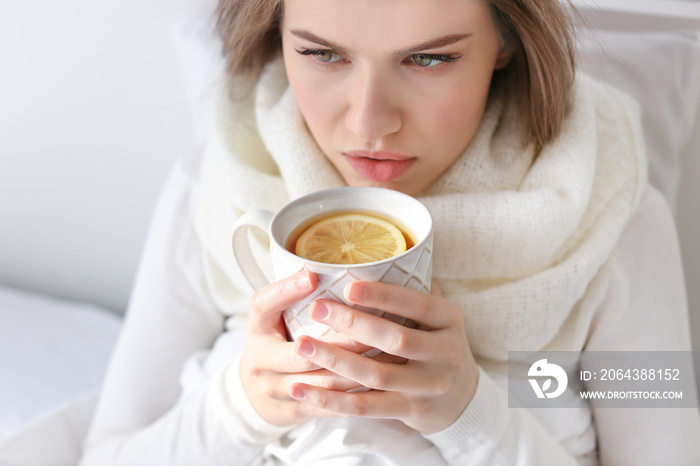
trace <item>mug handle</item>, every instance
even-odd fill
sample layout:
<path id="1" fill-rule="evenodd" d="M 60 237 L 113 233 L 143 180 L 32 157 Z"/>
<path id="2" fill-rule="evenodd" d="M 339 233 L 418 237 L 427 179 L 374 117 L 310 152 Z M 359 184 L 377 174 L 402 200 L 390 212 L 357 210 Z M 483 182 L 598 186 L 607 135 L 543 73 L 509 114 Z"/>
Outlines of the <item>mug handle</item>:
<path id="1" fill-rule="evenodd" d="M 232 246 L 235 259 L 240 269 L 255 292 L 267 285 L 269 281 L 263 272 L 258 262 L 251 249 L 247 232 L 250 227 L 256 227 L 262 229 L 269 237 L 271 224 L 274 214 L 266 210 L 255 210 L 243 214 L 237 221 L 234 226 L 232 236 Z"/>

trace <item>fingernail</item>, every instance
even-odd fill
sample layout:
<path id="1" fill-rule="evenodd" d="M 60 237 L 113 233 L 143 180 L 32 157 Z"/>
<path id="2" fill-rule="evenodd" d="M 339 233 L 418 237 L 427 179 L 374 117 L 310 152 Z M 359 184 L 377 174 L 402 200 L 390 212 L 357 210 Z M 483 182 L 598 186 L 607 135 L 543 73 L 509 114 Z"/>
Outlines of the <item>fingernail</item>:
<path id="1" fill-rule="evenodd" d="M 327 317 L 329 313 L 328 308 L 323 302 L 319 301 L 315 301 L 311 309 L 311 317 L 315 320 L 323 320 Z"/>
<path id="2" fill-rule="evenodd" d="M 295 399 L 300 401 L 304 399 L 305 397 L 305 391 L 302 389 L 298 387 L 293 387 L 290 392 L 290 396 Z"/>
<path id="3" fill-rule="evenodd" d="M 358 301 L 362 300 L 365 296 L 365 291 L 364 287 L 358 284 L 354 283 L 349 283 L 345 288 L 345 292 L 346 298 L 350 301 Z"/>
<path id="4" fill-rule="evenodd" d="M 304 290 L 310 288 L 310 281 L 308 273 L 305 273 L 300 276 L 296 279 L 296 284 L 300 289 Z"/>
<path id="5" fill-rule="evenodd" d="M 301 340 L 298 345 L 297 348 L 297 353 L 298 353 L 302 356 L 310 356 L 315 353 L 314 352 L 314 345 L 305 340 Z"/>

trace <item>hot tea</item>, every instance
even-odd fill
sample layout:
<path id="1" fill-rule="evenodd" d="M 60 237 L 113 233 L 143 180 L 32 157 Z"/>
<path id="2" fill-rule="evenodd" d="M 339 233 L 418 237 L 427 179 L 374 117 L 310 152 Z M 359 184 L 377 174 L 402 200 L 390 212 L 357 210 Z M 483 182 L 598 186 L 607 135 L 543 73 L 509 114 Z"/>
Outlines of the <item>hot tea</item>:
<path id="1" fill-rule="evenodd" d="M 286 248 L 291 252 L 301 257 L 318 262 L 337 264 L 358 264 L 378 261 L 399 255 L 415 245 L 415 239 L 396 220 L 375 212 L 354 210 L 343 210 L 330 212 L 310 218 L 294 230 L 286 243 Z"/>

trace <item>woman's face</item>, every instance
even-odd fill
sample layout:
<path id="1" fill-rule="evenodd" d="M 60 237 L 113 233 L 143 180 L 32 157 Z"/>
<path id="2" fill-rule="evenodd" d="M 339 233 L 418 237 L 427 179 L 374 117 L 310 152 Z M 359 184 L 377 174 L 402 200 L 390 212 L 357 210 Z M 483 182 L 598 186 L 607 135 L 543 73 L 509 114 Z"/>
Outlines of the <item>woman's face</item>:
<path id="1" fill-rule="evenodd" d="M 493 70 L 506 64 L 509 57 L 500 51 L 500 40 L 485 0 L 285 0 L 282 35 L 285 65 L 292 90 L 311 133 L 322 150 L 349 185 L 385 187 L 414 195 L 428 187 L 460 156 L 476 132 L 484 111 Z"/>

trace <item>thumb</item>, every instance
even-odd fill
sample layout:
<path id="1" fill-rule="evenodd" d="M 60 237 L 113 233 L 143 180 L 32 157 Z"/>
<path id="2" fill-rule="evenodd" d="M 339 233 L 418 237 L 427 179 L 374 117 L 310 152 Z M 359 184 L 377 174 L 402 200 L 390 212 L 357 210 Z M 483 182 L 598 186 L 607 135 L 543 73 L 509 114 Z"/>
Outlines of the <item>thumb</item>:
<path id="1" fill-rule="evenodd" d="M 264 333 L 274 329 L 279 330 L 282 312 L 290 306 L 309 295 L 317 287 L 317 280 L 316 275 L 308 271 L 303 271 L 272 283 L 260 289 L 253 295 L 248 322 L 251 329 Z"/>

